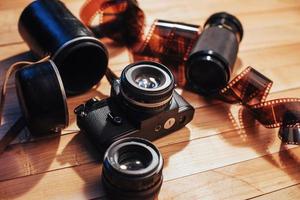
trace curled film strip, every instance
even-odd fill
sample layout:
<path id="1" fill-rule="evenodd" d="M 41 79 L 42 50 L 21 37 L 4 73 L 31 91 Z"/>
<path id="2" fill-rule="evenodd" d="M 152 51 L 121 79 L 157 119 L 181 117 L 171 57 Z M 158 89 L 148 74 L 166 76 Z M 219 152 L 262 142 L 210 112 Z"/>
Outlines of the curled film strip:
<path id="1" fill-rule="evenodd" d="M 145 18 L 144 12 L 140 9 L 136 0 L 129 0 L 131 1 L 123 0 L 87 0 L 80 10 L 80 17 L 83 23 L 87 25 L 95 34 L 98 38 L 105 37 L 110 38 L 115 41 L 119 44 L 131 47 L 142 40 L 143 30 L 144 30 Z"/>
<path id="2" fill-rule="evenodd" d="M 161 20 L 155 20 L 149 32 L 145 37 L 143 34 L 145 17 L 143 11 L 139 8 L 136 0 L 88 0 L 82 8 L 80 15 L 84 23 L 90 27 L 97 33 L 102 32 L 101 36 L 111 38 L 116 42 L 125 45 L 131 50 L 134 60 L 154 60 L 166 65 L 171 69 L 175 76 L 179 86 L 185 86 L 184 65 L 195 42 L 201 33 L 200 26 L 176 22 Z M 236 77 L 224 88 L 219 93 L 217 98 L 229 103 L 240 103 L 247 108 L 260 123 L 267 128 L 279 128 L 279 137 L 283 143 L 290 144 L 300 144 L 300 98 L 285 98 L 266 101 L 268 95 L 273 82 L 269 79 L 251 67 L 249 67 Z M 93 26 L 92 21 L 98 13 L 102 16 L 97 30 Z M 132 36 L 129 43 L 128 34 Z M 120 25 L 116 28 L 116 24 Z"/>

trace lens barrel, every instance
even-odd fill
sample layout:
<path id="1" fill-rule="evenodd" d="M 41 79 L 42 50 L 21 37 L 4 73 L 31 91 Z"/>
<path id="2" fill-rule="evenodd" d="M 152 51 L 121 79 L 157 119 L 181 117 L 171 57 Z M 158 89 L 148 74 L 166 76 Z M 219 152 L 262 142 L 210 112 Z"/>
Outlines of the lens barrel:
<path id="1" fill-rule="evenodd" d="M 163 165 L 163 159 L 158 149 L 150 142 L 146 140 L 138 138 L 125 138 L 117 141 L 112 144 L 105 153 L 102 172 L 102 181 L 108 195 L 113 199 L 141 199 L 146 200 L 155 199 L 157 196 L 161 187 L 163 179 L 162 173 Z"/>
<path id="2" fill-rule="evenodd" d="M 22 13 L 19 20 L 19 31 L 21 36 L 35 54 L 39 57 L 44 57 L 50 55 L 57 66 L 63 81 L 64 86 L 68 95 L 72 95 L 84 92 L 89 89 L 94 85 L 98 83 L 100 79 L 104 76 L 108 62 L 108 54 L 106 49 L 102 43 L 94 37 L 93 33 L 84 26 L 65 6 L 60 0 L 36 0 L 27 6 Z"/>
<path id="3" fill-rule="evenodd" d="M 185 75 L 189 85 L 195 90 L 204 95 L 212 95 L 216 93 L 225 86 L 229 82 L 233 67 L 236 60 L 240 41 L 242 40 L 243 34 L 243 27 L 239 20 L 234 16 L 225 12 L 220 12 L 209 17 L 205 24 L 204 29 L 194 46 L 186 63 Z"/>
<path id="4" fill-rule="evenodd" d="M 121 93 L 121 97 L 125 100 L 126 103 L 135 108 L 139 108 L 144 111 L 151 110 L 159 110 L 165 107 L 171 101 L 174 88 L 174 78 L 172 74 L 168 68 L 161 64 L 155 62 L 147 61 L 142 61 L 144 62 L 139 62 L 128 65 L 123 71 L 121 75 L 120 82 L 121 87 L 120 89 Z"/>

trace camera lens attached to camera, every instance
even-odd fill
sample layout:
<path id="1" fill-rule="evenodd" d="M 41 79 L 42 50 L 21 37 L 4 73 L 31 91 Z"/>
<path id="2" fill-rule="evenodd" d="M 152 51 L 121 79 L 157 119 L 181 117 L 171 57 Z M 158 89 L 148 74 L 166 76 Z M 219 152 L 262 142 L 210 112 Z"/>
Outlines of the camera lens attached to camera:
<path id="1" fill-rule="evenodd" d="M 102 180 L 104 187 L 109 195 L 114 199 L 153 199 L 158 195 L 163 179 L 162 175 L 163 163 L 162 157 L 158 149 L 150 142 L 143 139 L 130 137 L 130 138 L 121 139 L 113 143 L 107 150 L 104 157 Z"/>
<path id="2" fill-rule="evenodd" d="M 169 69 L 163 65 L 152 61 L 144 61 L 131 64 L 125 67 L 121 74 L 120 78 L 116 75 L 108 68 L 106 76 L 111 85 L 111 90 L 110 97 L 100 100 L 96 100 L 92 99 L 83 104 L 78 106 L 74 111 L 77 116 L 77 124 L 81 131 L 85 133 L 94 142 L 96 147 L 102 152 L 107 147 L 118 138 L 129 137 L 140 137 L 151 141 L 165 136 L 183 127 L 193 119 L 194 113 L 194 108 L 181 96 L 174 89 L 175 85 L 173 76 Z"/>
<path id="3" fill-rule="evenodd" d="M 236 17 L 230 14 L 223 12 L 222 12 L 211 15 L 204 25 L 204 30 L 195 44 L 187 61 L 185 72 L 187 81 L 192 88 L 204 95 L 211 95 L 216 93 L 225 86 L 229 82 L 233 67 L 236 60 L 240 41 L 242 40 L 243 34 L 243 30 L 242 25 Z"/>
<path id="4" fill-rule="evenodd" d="M 175 86 L 174 83 L 174 78 L 172 74 L 167 67 L 163 65 L 158 63 L 145 61 L 132 64 L 126 67 L 123 71 L 121 77 L 120 89 L 121 95 L 126 102 L 130 105 L 136 108 L 141 108 L 144 110 L 158 110 L 162 109 L 169 103 L 172 98 L 172 94 Z"/>

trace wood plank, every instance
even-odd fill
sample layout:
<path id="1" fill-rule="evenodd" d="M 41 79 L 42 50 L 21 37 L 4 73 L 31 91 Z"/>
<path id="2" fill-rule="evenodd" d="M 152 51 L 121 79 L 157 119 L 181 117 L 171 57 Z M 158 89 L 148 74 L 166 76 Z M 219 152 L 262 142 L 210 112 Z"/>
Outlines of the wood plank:
<path id="1" fill-rule="evenodd" d="M 184 5 L 173 4 L 170 7 L 169 3 L 161 3 L 158 8 L 149 1 L 141 2 L 141 7 L 144 8 L 147 15 L 147 19 L 148 23 L 152 23 L 153 20 L 157 18 L 168 19 L 172 18 L 173 20 L 182 21 L 180 13 L 183 5 L 187 10 L 185 13 L 185 22 L 190 23 L 203 24 L 208 16 L 215 12 L 220 11 L 219 6 L 223 6 L 222 9 L 237 15 L 243 22 L 247 36 L 241 46 L 241 50 L 266 47 L 261 45 L 261 41 L 270 45 L 280 45 L 284 41 L 279 42 L 280 36 L 286 36 L 285 42 L 298 41 L 296 35 L 295 30 L 298 30 L 299 18 L 299 12 L 296 12 L 299 6 L 292 1 L 288 1 L 283 3 L 271 2 L 264 0 L 259 8 L 254 9 L 255 2 L 249 4 L 249 6 L 246 10 L 243 5 L 238 3 L 233 7 L 227 3 L 223 5 L 223 4 L 217 1 L 211 1 L 210 3 L 197 1 L 189 2 L 194 6 L 186 6 L 186 2 L 178 3 Z M 24 6 L 27 5 L 28 1 L 24 1 L 19 7 L 10 6 L 6 9 L 0 10 L 0 15 L 6 16 L 8 17 L 0 19 L 0 24 L 4 25 L 0 30 L 0 45 L 22 42 L 22 40 L 18 33 L 17 26 L 18 18 Z M 79 11 L 82 1 L 65 1 L 67 5 L 74 14 L 78 16 Z M 256 23 L 255 28 L 253 25 L 256 18 L 260 18 L 260 23 Z M 202 9 L 204 6 L 210 9 Z M 290 8 L 293 12 L 287 12 Z M 270 12 L 273 11 L 278 11 L 279 8 L 280 12 Z M 260 15 L 256 16 L 257 11 Z M 195 18 L 195 16 L 199 16 L 199 18 Z M 247 41 L 251 38 L 251 42 Z M 267 26 L 264 24 L 270 24 Z"/>
<path id="2" fill-rule="evenodd" d="M 282 46 L 284 47 L 262 49 L 253 53 L 252 51 L 241 53 L 241 57 L 246 62 L 251 64 L 264 74 L 275 81 L 271 91 L 274 92 L 282 91 L 287 89 L 300 87 L 297 73 L 290 73 L 290 71 L 297 71 L 300 60 L 299 56 L 297 54 L 300 48 L 300 44 L 294 44 L 296 45 Z M 70 126 L 64 132 L 77 131 L 78 129 L 75 122 L 75 116 L 73 113 L 74 108 L 81 103 L 92 97 L 96 96 L 101 99 L 109 95 L 110 88 L 105 78 L 101 82 L 100 87 L 96 90 L 92 90 L 87 93 L 77 97 L 69 99 L 68 101 L 70 117 Z M 5 123 L 13 123 L 16 117 L 20 114 L 14 88 L 12 85 L 9 90 L 4 115 L 4 119 Z M 196 94 L 178 89 L 179 92 L 196 108 L 219 102 L 217 101 L 208 101 L 202 97 Z M 122 68 L 128 61 L 127 51 L 121 50 L 120 51 L 124 52 L 111 59 L 111 66 L 118 74 Z M 0 70 L 4 69 L 10 63 L 15 61 L 15 57 L 3 60 L 0 65 L 1 65 Z M 19 45 L 14 45 L 12 49 L 18 54 L 22 52 L 22 48 L 26 49 L 26 45 L 23 44 Z M 236 67 L 238 72 L 239 72 L 243 69 L 240 62 L 238 62 Z M 282 55 L 282 56 L 275 57 L 269 56 L 276 53 Z M 265 57 L 263 61 L 259 59 L 254 59 L 259 56 Z M 2 58 L 8 55 L 4 52 L 0 57 Z M 3 135 L 4 131 L 0 131 L 0 135 Z M 290 49 L 290 53 L 285 53 Z M 287 63 L 283 62 L 285 60 L 289 61 Z M 24 138 L 21 134 L 22 142 Z M 285 69 L 289 66 L 289 70 Z"/>
<path id="3" fill-rule="evenodd" d="M 164 183 L 159 199 L 204 199 L 247 199 L 262 195 L 264 195 L 255 199 L 299 199 L 295 196 L 296 190 L 299 194 L 299 186 L 295 186 L 293 190 L 289 188 L 281 190 L 281 188 L 286 188 L 299 183 L 300 181 L 299 158 L 300 147 L 292 149 L 285 150 L 278 153 L 267 155 L 262 157 L 209 171 L 170 181 Z M 293 195 L 288 194 L 290 190 Z M 272 192 L 272 191 L 280 190 L 277 192 Z"/>
<path id="4" fill-rule="evenodd" d="M 53 173 L 35 175 L 24 178 L 16 179 L 9 181 L 4 182 L 0 182 L 0 185 L 6 187 L 0 190 L 0 195 L 1 199 L 23 199 L 38 200 L 46 198 L 49 199 L 90 199 L 98 196 L 102 190 L 100 181 L 101 167 L 100 163 L 92 163 L 88 165 L 84 165 L 72 168 L 68 168 L 61 170 L 51 172 Z M 7 185 L 10 189 L 6 188 Z"/>
<path id="5" fill-rule="evenodd" d="M 244 126 L 238 123 L 238 117 L 239 105 L 227 105 L 218 101 L 206 99 L 190 92 L 181 89 L 177 89 L 191 104 L 197 108 L 195 119 L 185 128 L 155 142 L 165 158 L 165 166 L 164 170 L 165 180 L 159 199 L 300 199 L 298 194 L 300 181 L 299 158 L 300 147 L 290 146 L 282 146 L 277 136 L 277 129 L 266 129 L 251 120 L 247 114 L 244 115 Z M 90 143 L 84 136 L 78 133 L 73 112 L 75 106 L 93 96 L 104 98 L 109 94 L 109 86 L 105 78 L 98 87 L 81 96 L 70 98 L 68 102 L 71 118 L 71 125 L 60 135 L 55 135 L 39 138 L 31 138 L 28 132 L 21 133 L 19 137 L 0 158 L 0 199 L 106 199 L 100 180 L 101 168 L 101 157 Z M 278 97 L 299 97 L 300 88 L 299 71 L 300 58 L 298 54 L 300 47 L 299 33 L 300 15 L 299 11 L 300 7 L 299 1 L 295 0 L 275 1 L 263 0 L 259 1 L 249 0 L 246 5 L 243 1 L 230 0 L 223 2 L 216 0 L 207 1 L 201 0 L 162 2 L 153 4 L 152 0 L 139 1 L 147 16 L 148 27 L 154 18 L 169 19 L 191 23 L 202 24 L 210 14 L 221 9 L 237 15 L 245 27 L 245 37 L 242 42 L 235 73 L 239 72 L 246 66 L 251 65 L 274 81 L 270 99 Z M 18 34 L 16 23 L 20 12 L 30 0 L 0 0 L 0 9 L 0 22 L 0 74 L 2 74 L 9 64 L 19 59 L 28 59 L 28 54 L 24 54 L 28 49 Z M 0 128 L 0 137 L 20 113 L 17 102 L 12 79 L 9 84 L 8 101 L 5 108 L 5 125 Z M 110 43 L 109 49 L 111 54 L 110 66 L 118 75 L 123 67 L 130 62 L 127 51 Z M 75 0 L 64 0 L 76 15 L 83 1 Z"/>
<path id="6" fill-rule="evenodd" d="M 255 134 L 257 130 L 251 129 L 245 129 L 245 135 L 248 135 L 244 139 L 235 131 L 212 137 L 177 144 L 169 146 L 165 146 L 160 148 L 165 161 L 164 174 L 164 181 L 176 181 L 179 177 L 183 177 L 201 172 L 210 171 L 205 181 L 210 181 L 211 184 L 218 180 L 225 180 L 222 184 L 230 182 L 226 176 L 220 172 L 211 170 L 218 168 L 248 160 L 279 151 L 281 146 L 279 141 L 276 137 L 274 130 L 267 129 L 259 130 L 259 135 Z M 71 193 L 77 194 L 80 190 L 82 195 L 92 199 L 95 195 L 102 196 L 102 190 L 99 183 L 95 184 L 99 178 L 101 167 L 100 163 L 93 162 L 75 167 L 56 170 L 49 172 L 0 182 L 1 189 L 0 194 L 1 196 L 5 195 L 10 198 L 17 198 L 19 194 L 21 197 L 30 199 L 41 198 L 41 194 L 47 193 L 47 198 L 54 199 L 64 196 L 71 198 L 67 195 Z M 52 182 L 63 175 L 65 181 L 59 181 L 56 186 L 60 188 L 59 190 L 47 190 L 46 184 Z M 74 162 L 81 162 L 82 157 L 77 154 L 66 159 L 61 157 L 61 162 L 64 163 L 70 159 Z M 28 172 L 33 172 L 35 168 L 30 163 L 30 159 L 28 156 L 24 165 L 29 167 Z M 42 160 L 49 156 L 39 156 L 31 154 L 32 158 L 36 159 L 36 162 L 43 163 Z M 69 150 L 63 153 L 69 152 L 73 153 L 79 151 Z M 166 188 L 165 190 L 169 196 L 170 194 Z M 211 191 L 204 188 L 204 192 Z M 60 187 L 62 183 L 67 186 Z M 73 146 L 78 149 L 78 144 Z M 212 171 L 216 175 L 210 175 Z M 193 188 L 193 183 L 189 185 Z M 81 195 L 78 199 L 83 199 Z M 81 182 L 77 181 L 80 177 Z M 248 164 L 244 166 L 253 166 Z M 21 183 L 30 183 L 30 185 Z M 169 188 L 178 188 L 173 186 Z M 214 192 L 216 196 L 219 193 Z M 90 184 L 87 187 L 86 183 Z M 225 194 L 228 191 L 224 190 Z M 260 164 L 264 162 L 257 162 Z M 9 156 L 12 158 L 15 156 Z M 269 169 L 267 166 L 265 169 Z M 231 177 L 229 174 L 227 177 Z"/>
<path id="7" fill-rule="evenodd" d="M 25 146 L 21 146 L 18 148 L 13 148 L 12 152 L 13 155 L 10 154 L 11 150 L 7 152 L 0 158 L 4 158 L 9 159 L 7 160 L 2 160 L 1 163 L 7 163 L 4 168 L 0 171 L 5 173 L 0 176 L 0 177 L 4 177 L 9 179 L 12 178 L 11 175 L 16 176 L 24 176 L 37 173 L 42 173 L 43 170 L 53 170 L 57 167 L 65 167 L 76 166 L 76 165 L 91 161 L 91 159 L 87 153 L 86 147 L 89 146 L 82 145 L 82 139 L 79 139 L 78 141 L 71 144 L 71 147 L 66 148 L 65 146 L 74 136 L 67 137 L 61 137 L 61 142 L 62 146 L 60 146 L 57 154 L 64 149 L 73 149 L 71 150 L 66 150 L 67 154 L 60 159 L 55 159 L 56 161 L 51 163 L 51 159 L 51 154 L 55 153 L 57 142 L 57 138 L 53 138 L 52 140 L 47 140 L 43 141 L 37 145 L 36 143 L 29 144 L 28 143 L 29 147 Z M 183 137 L 175 137 L 171 139 L 167 137 L 162 140 L 157 141 L 157 144 L 161 146 L 168 145 L 172 140 L 177 138 L 177 143 L 179 139 Z M 16 169 L 11 166 L 20 166 L 14 162 L 8 161 L 12 158 L 14 160 L 18 160 L 18 163 L 24 163 L 24 159 L 28 161 L 32 159 L 34 161 L 26 162 L 25 160 L 24 168 Z M 82 154 L 73 156 L 74 148 L 77 149 L 75 152 L 85 152 Z M 19 151 L 27 153 L 18 153 L 22 155 L 17 157 L 15 152 L 21 152 Z M 56 164 L 61 160 L 65 160 L 64 164 Z M 43 158 L 47 158 L 41 162 L 40 159 L 45 159 Z M 54 149 L 54 151 L 49 151 L 49 149 Z M 52 166 L 48 167 L 48 166 L 50 162 Z M 171 135 L 172 136 L 176 136 L 176 133 Z M 192 131 L 193 134 L 198 132 Z M 299 92 L 291 92 L 295 94 Z M 199 158 L 203 157 L 201 154 Z M 210 116 L 208 112 L 207 116 Z M 195 119 L 199 119 L 197 116 Z M 184 130 L 183 134 L 186 134 Z M 72 155 L 68 155 L 69 152 Z M 26 158 L 30 156 L 30 159 Z M 53 140 L 55 142 L 50 142 Z M 215 110 L 219 110 L 218 108 Z"/>
<path id="8" fill-rule="evenodd" d="M 226 109 L 229 109 L 223 105 L 215 105 L 217 106 L 204 107 L 197 110 L 194 120 L 185 128 L 175 133 L 154 142 L 160 147 L 164 147 L 168 145 L 180 143 L 186 143 L 191 140 L 213 136 L 213 138 L 218 138 L 217 134 L 222 132 L 222 136 L 235 133 L 242 134 L 242 135 L 236 135 L 234 139 L 237 140 L 245 134 L 236 124 L 233 124 L 227 115 Z M 72 161 L 70 166 L 77 162 L 81 163 L 85 163 L 95 160 L 85 155 L 88 153 L 80 144 L 83 140 L 78 136 L 81 139 L 73 139 L 76 134 L 70 134 L 62 137 L 58 148 L 56 143 L 51 145 L 44 141 L 50 140 L 49 138 L 31 143 L 21 145 L 24 151 L 28 156 L 33 157 L 44 158 L 38 155 L 42 154 L 42 155 L 53 149 L 57 149 L 58 152 L 62 151 L 71 140 L 76 142 L 71 143 L 71 149 L 76 148 L 72 146 L 78 146 L 78 148 L 75 152 L 79 155 L 74 157 L 85 158 L 81 161 Z M 13 162 L 15 159 L 23 161 L 23 155 L 21 155 L 19 159 L 18 149 L 19 145 L 14 145 L 0 157 L 0 161 L 7 164 L 0 171 L 0 180 L 13 178 L 14 176 L 10 176 L 11 172 L 10 167 L 15 165 Z M 40 169 L 39 165 L 34 162 L 30 164 L 36 173 L 41 173 L 45 168 L 43 167 Z M 64 165 L 54 164 L 54 167 L 48 169 L 52 170 L 65 167 Z M 20 173 L 16 169 L 17 176 L 24 176 L 29 174 L 24 173 L 25 169 Z M 41 163 L 47 163 L 51 162 L 51 156 Z M 216 117 L 215 119 L 201 117 L 204 116 L 212 116 Z M 276 133 L 276 130 L 270 130 L 266 129 L 266 131 L 271 131 Z M 67 160 L 70 156 L 64 156 L 67 158 L 62 158 Z M 219 112 L 219 115 L 212 113 L 214 112 Z M 57 141 L 56 137 L 51 139 Z M 219 111 L 224 109 L 224 113 Z M 232 129 L 236 129 L 236 131 L 231 131 Z M 200 128 L 198 124 L 202 124 Z M 224 143 L 222 140 L 218 142 Z M 90 145 L 82 145 L 86 147 Z M 296 93 L 294 91 L 290 93 Z M 57 164 L 57 161 L 53 162 Z M 73 153 L 74 151 L 69 151 Z"/>
<path id="9" fill-rule="evenodd" d="M 260 196 L 260 197 L 254 198 L 252 199 L 259 200 L 279 200 L 283 199 L 288 200 L 300 199 L 300 195 L 299 191 L 300 187 L 298 183 L 297 185 L 293 186 L 278 190 L 279 191 L 272 192 L 272 193 Z"/>
<path id="10" fill-rule="evenodd" d="M 59 137 L 50 137 L 41 139 L 35 142 L 19 145 L 12 145 L 4 154 L 0 156 L 0 163 L 7 163 L 5 165 L 0 166 L 0 181 L 29 175 L 42 173 L 48 171 L 74 166 L 91 162 L 97 160 L 101 160 L 97 155 L 89 142 L 82 136 L 75 133 Z M 222 135 L 234 129 L 238 130 L 234 132 L 241 134 L 242 132 L 237 125 L 234 126 L 226 114 L 228 107 L 222 107 L 225 105 L 216 105 L 209 107 L 204 107 L 197 110 L 196 115 L 192 123 L 185 128 L 175 133 L 160 139 L 155 142 L 159 147 L 164 147 L 170 145 L 215 135 L 222 133 Z M 300 89 L 288 91 L 292 94 L 298 93 Z M 224 115 L 214 114 L 217 111 L 222 114 L 219 110 L 224 110 Z M 216 117 L 215 119 L 211 118 L 205 118 L 202 116 L 212 116 Z M 273 94 L 274 97 L 281 95 L 282 93 L 275 95 Z M 20 165 L 20 163 L 24 163 L 24 165 Z M 14 166 L 18 166 L 17 170 Z M 65 162 L 60 162 L 65 159 Z M 287 94 L 287 91 L 283 92 Z M 30 166 L 29 170 L 27 166 Z"/>
<path id="11" fill-rule="evenodd" d="M 239 56 L 240 58 L 235 66 L 237 73 L 244 69 L 243 66 L 251 65 L 263 73 L 267 76 L 274 80 L 276 85 L 282 85 L 275 80 L 281 78 L 278 75 L 288 67 L 292 66 L 296 68 L 300 62 L 300 59 L 297 53 L 300 49 L 300 43 L 296 44 L 279 47 L 273 48 L 260 49 L 256 51 L 241 52 Z M 110 67 L 115 71 L 119 72 L 129 61 L 128 55 L 125 50 L 120 49 L 121 53 L 117 56 L 112 58 L 110 61 Z M 5 53 L 7 51 L 0 51 L 4 53 L 2 54 L 0 52 L 0 59 L 4 59 L 0 64 L 1 73 L 11 64 L 17 60 L 14 56 L 7 58 L 12 52 Z M 26 45 L 22 44 L 20 45 L 14 45 L 9 49 L 17 54 L 27 50 Z M 271 72 L 272 68 L 282 67 L 283 68 L 280 72 L 275 74 Z M 98 89 L 104 90 L 104 93 L 108 94 L 109 87 L 104 86 Z M 19 59 L 28 59 L 28 55 L 22 58 L 23 53 L 20 58 L 17 56 Z M 106 80 L 103 80 L 104 84 L 108 84 Z M 274 54 L 281 56 L 270 56 Z M 258 59 L 258 57 L 262 57 L 265 59 Z M 272 90 L 277 91 L 274 88 L 277 86 L 274 86 Z"/>
<path id="12" fill-rule="evenodd" d="M 18 30 L 17 25 L 18 27 L 18 21 L 22 11 L 32 0 L 18 0 L 18 2 L 12 1 L 8 1 L 12 3 L 7 4 L 8 0 L 4 3 L 2 3 L 3 0 L 1 0 L 0 7 L 0 16 L 5 16 L 7 17 L 0 18 L 0 24 L 2 25 L 0 29 L 0 33 L 1 37 L 0 42 L 0 46 L 9 44 L 18 43 L 23 41 L 20 36 Z M 82 1 L 76 0 L 78 1 L 73 1 L 67 0 L 69 1 L 64 1 L 69 9 L 71 10 L 74 15 L 78 16 L 80 7 L 82 5 Z"/>

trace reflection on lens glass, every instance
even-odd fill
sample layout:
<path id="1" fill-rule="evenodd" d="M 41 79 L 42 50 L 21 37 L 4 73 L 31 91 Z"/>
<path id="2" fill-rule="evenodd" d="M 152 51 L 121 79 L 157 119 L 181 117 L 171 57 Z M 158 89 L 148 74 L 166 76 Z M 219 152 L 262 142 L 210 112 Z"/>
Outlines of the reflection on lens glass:
<path id="1" fill-rule="evenodd" d="M 137 170 L 145 168 L 145 167 L 142 161 L 132 158 L 134 159 L 127 159 L 122 161 L 122 163 L 120 163 L 120 168 L 124 170 Z"/>
<path id="2" fill-rule="evenodd" d="M 117 161 L 120 169 L 125 170 L 131 170 L 131 171 L 143 169 L 147 168 L 148 166 L 151 162 L 152 158 L 150 152 L 146 149 L 142 148 L 139 146 L 128 146 L 121 149 L 121 150 Z"/>
<path id="3" fill-rule="evenodd" d="M 143 76 L 137 77 L 135 81 L 138 85 L 140 87 L 150 89 L 157 88 L 159 86 L 160 82 L 159 80 L 153 77 L 148 77 L 144 75 Z"/>

